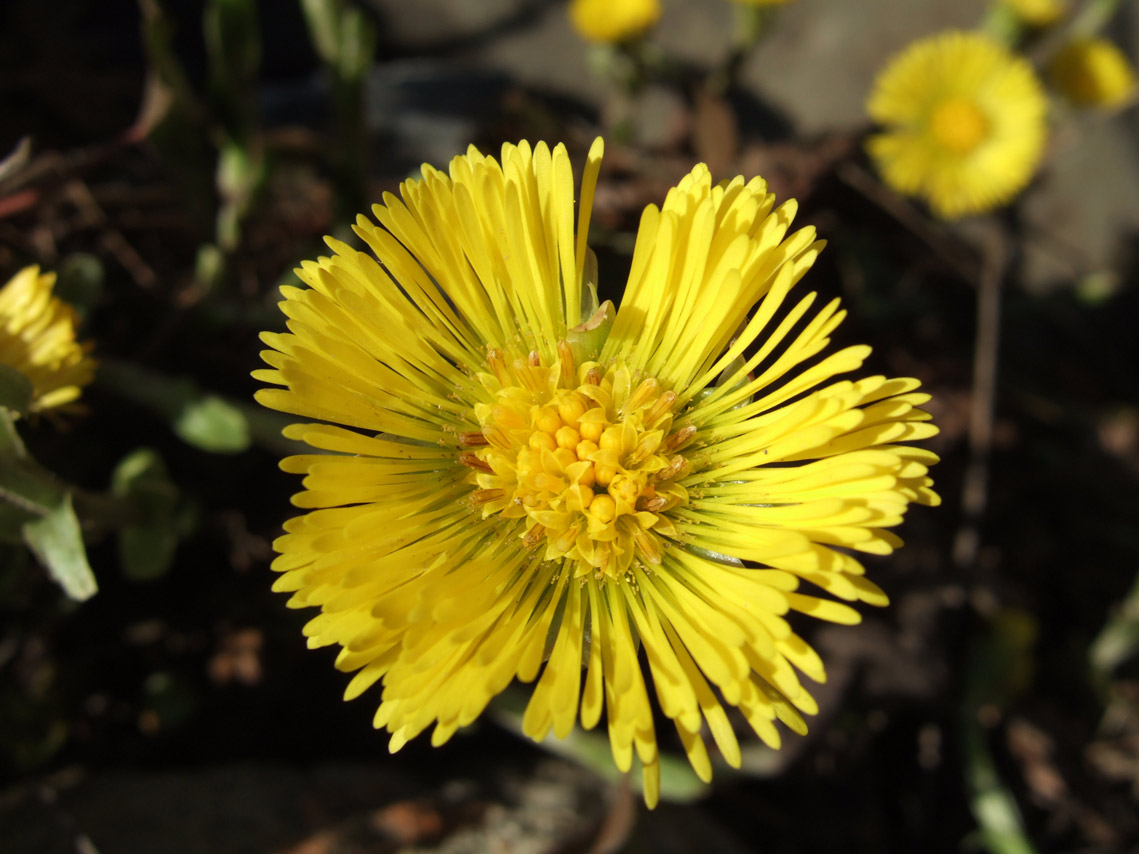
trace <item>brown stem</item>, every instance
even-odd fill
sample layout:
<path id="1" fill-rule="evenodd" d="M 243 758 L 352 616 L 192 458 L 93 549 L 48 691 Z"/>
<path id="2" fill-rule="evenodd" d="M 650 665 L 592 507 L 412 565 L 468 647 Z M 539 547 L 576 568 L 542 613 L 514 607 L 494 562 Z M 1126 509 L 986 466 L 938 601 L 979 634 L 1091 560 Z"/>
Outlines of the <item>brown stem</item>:
<path id="1" fill-rule="evenodd" d="M 1008 263 L 1007 239 L 1003 225 L 998 225 L 985 242 L 977 302 L 977 324 L 973 368 L 973 384 L 968 431 L 969 455 L 962 490 L 962 521 L 954 542 L 953 559 L 958 568 L 967 568 L 975 563 L 979 547 L 979 524 L 987 505 L 989 462 L 992 439 L 1000 328 L 1000 288 Z"/>

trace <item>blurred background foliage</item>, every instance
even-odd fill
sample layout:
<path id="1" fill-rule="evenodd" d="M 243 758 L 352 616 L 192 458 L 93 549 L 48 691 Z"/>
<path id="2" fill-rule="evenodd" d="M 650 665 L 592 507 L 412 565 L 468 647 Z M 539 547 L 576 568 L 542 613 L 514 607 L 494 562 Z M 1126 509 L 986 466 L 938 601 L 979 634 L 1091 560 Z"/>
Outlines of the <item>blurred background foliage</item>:
<path id="1" fill-rule="evenodd" d="M 0 8 L 0 153 L 0 274 L 34 263 L 58 273 L 56 294 L 77 308 L 82 339 L 95 341 L 99 370 L 79 413 L 29 418 L 20 378 L 0 377 L 0 835 L 14 851 L 790 851 L 1139 851 L 1139 346 L 1134 331 L 1139 281 L 1139 119 L 1133 94 L 1107 106 L 1052 99 L 1048 148 L 1030 187 L 1003 210 L 948 225 L 882 184 L 862 147 L 870 127 L 863 108 L 875 72 L 909 41 L 949 27 L 980 27 L 1042 68 L 1072 34 L 1109 36 L 1133 57 L 1139 23 L 1133 4 L 1075 0 L 1042 24 L 1013 4 L 848 4 L 835 0 L 752 5 L 721 0 L 667 0 L 614 38 L 592 35 L 555 0 L 460 2 L 185 0 L 11 0 Z M 251 404 L 260 330 L 281 328 L 275 289 L 306 258 L 425 161 L 441 166 L 472 142 L 489 152 L 506 139 L 565 141 L 578 164 L 596 133 L 609 139 L 592 232 L 604 296 L 617 299 L 639 213 L 700 159 L 719 177 L 761 173 L 830 243 L 807 281 L 851 310 L 839 338 L 873 344 L 872 370 L 919 377 L 934 396 L 942 510 L 912 512 L 903 551 L 870 567 L 894 604 L 856 628 L 801 626 L 828 664 L 819 720 L 777 754 L 752 743 L 739 773 L 720 767 L 712 789 L 696 782 L 684 761 L 666 766 L 663 806 L 646 814 L 590 733 L 542 749 L 515 735 L 520 713 L 513 696 L 443 751 L 416 743 L 390 758 L 367 701 L 344 705 L 331 653 L 305 651 L 299 615 L 269 592 L 271 547 L 297 485 L 275 465 L 294 445 L 279 435 L 286 420 Z"/>

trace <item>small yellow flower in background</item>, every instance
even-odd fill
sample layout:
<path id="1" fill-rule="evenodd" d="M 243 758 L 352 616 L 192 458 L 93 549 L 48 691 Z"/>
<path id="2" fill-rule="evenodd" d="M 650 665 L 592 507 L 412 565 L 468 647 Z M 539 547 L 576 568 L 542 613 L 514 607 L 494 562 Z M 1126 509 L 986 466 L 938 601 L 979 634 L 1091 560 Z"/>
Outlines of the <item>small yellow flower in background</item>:
<path id="1" fill-rule="evenodd" d="M 877 77 L 866 107 L 870 115 L 885 131 L 870 138 L 866 146 L 887 183 L 900 192 L 925 198 L 936 215 L 947 219 L 992 209 L 1010 200 L 1028 184 L 1042 157 L 1046 135 L 1047 97 L 1029 63 L 981 33 L 948 32 L 915 42 L 891 60 Z"/>
<path id="2" fill-rule="evenodd" d="M 571 23 L 581 36 L 590 41 L 604 43 L 614 43 L 626 41 L 640 35 L 655 24 L 661 16 L 660 0 L 572 0 L 569 9 Z"/>
<path id="3" fill-rule="evenodd" d="M 72 307 L 52 295 L 55 273 L 41 273 L 37 266 L 29 266 L 16 273 L 0 291 L 0 363 L 19 371 L 32 382 L 33 396 L 30 411 L 38 412 L 66 405 L 79 397 L 82 389 L 94 377 L 95 361 L 88 355 L 93 344 L 76 342 L 77 317 Z"/>
<path id="4" fill-rule="evenodd" d="M 889 553 L 901 543 L 891 532 L 911 503 L 937 504 L 928 473 L 934 454 L 899 443 L 934 435 L 917 380 L 872 376 L 846 380 L 870 353 L 863 345 L 825 352 L 845 312 L 810 295 L 787 299 L 823 247 L 810 226 L 789 234 L 797 203 L 779 205 L 760 178 L 715 184 L 700 164 L 642 217 L 622 306 L 597 305 L 586 237 L 603 146 L 598 139 L 588 156 L 574 231 L 574 178 L 564 146 L 504 145 L 498 161 L 473 149 L 451 161 L 449 175 L 428 166 L 354 226 L 370 254 L 328 237 L 334 255 L 303 264 L 297 273 L 307 288 L 283 287 L 289 333 L 264 333 L 266 368 L 253 376 L 276 387 L 256 394 L 264 406 L 324 422 L 295 424 L 285 434 L 320 451 L 284 459 L 282 469 L 305 477 L 293 503 L 304 511 L 275 543 L 276 590 L 292 593 L 289 607 L 321 609 L 304 630 L 312 647 L 340 645 L 337 667 L 352 673 L 347 700 L 382 681 L 382 699 L 373 723 L 390 731 L 392 751 L 431 727 L 435 746 L 475 719 L 514 680 L 536 682 L 522 726 L 536 740 L 598 725 L 604 711 L 615 764 L 625 772 L 639 756 L 650 806 L 659 795 L 659 757 L 651 691 L 703 780 L 713 772 L 703 735 L 708 731 L 728 763 L 738 768 L 741 750 L 724 706 L 735 706 L 767 745 L 780 746 L 776 719 L 800 734 L 818 707 L 799 676 L 825 681 L 822 660 L 792 628 L 795 612 L 847 625 L 861 620 L 849 603 L 887 604 L 855 555 Z M 799 591 L 804 582 L 833 598 Z"/>
<path id="5" fill-rule="evenodd" d="M 1071 41 L 1059 50 L 1048 65 L 1049 82 L 1062 95 L 1077 105 L 1110 109 L 1122 106 L 1133 100 L 1136 94 L 1136 78 L 1135 71 L 1122 51 L 1112 43 L 1101 38 L 1085 38 Z"/>
<path id="6" fill-rule="evenodd" d="M 1004 6 L 1010 9 L 1027 25 L 1041 28 L 1050 26 L 1061 20 L 1066 12 L 1066 4 L 1060 0 L 1001 0 Z"/>

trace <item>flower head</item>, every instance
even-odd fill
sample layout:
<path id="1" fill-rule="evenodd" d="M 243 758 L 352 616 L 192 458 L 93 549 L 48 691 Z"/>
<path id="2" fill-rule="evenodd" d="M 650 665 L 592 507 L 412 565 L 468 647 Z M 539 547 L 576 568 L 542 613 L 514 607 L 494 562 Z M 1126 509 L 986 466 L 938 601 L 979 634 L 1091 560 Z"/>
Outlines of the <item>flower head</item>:
<path id="1" fill-rule="evenodd" d="M 570 20 L 576 31 L 584 38 L 592 42 L 609 43 L 623 42 L 639 36 L 659 20 L 661 13 L 659 0 L 572 0 L 569 9 Z"/>
<path id="2" fill-rule="evenodd" d="M 866 106 L 871 117 L 886 129 L 868 140 L 867 147 L 887 183 L 900 192 L 925 198 L 937 215 L 947 219 L 990 209 L 1010 200 L 1028 183 L 1041 159 L 1046 135 L 1047 99 L 1029 63 L 980 33 L 948 32 L 916 42 L 892 59 L 878 76 Z"/>
<path id="3" fill-rule="evenodd" d="M 37 266 L 29 266 L 17 272 L 0 291 L 0 363 L 18 371 L 30 380 L 33 390 L 30 412 L 39 412 L 71 403 L 79 397 L 82 389 L 94 377 L 95 361 L 88 355 L 93 345 L 76 341 L 77 316 L 70 306 L 52 295 L 55 273 L 41 273 Z"/>
<path id="4" fill-rule="evenodd" d="M 660 768 L 650 689 L 702 778 L 712 775 L 703 722 L 728 762 L 738 766 L 741 752 L 724 706 L 736 706 L 765 743 L 780 745 L 776 719 L 800 733 L 817 707 L 798 674 L 823 682 L 824 663 L 793 629 L 794 611 L 842 624 L 860 621 L 848 602 L 887 603 L 854 555 L 887 553 L 901 543 L 891 532 L 911 502 L 935 504 L 926 469 L 937 457 L 901 443 L 934 434 L 915 379 L 838 378 L 859 368 L 870 349 L 858 345 L 823 355 L 844 314 L 835 300 L 820 307 L 814 294 L 787 299 L 822 247 L 810 226 L 789 234 L 796 203 L 776 204 L 761 178 L 716 184 L 701 164 L 643 215 L 621 308 L 596 302 L 585 240 L 601 153 L 600 139 L 587 158 L 575 238 L 573 177 L 565 147 L 505 145 L 499 162 L 471 148 L 443 173 L 428 166 L 355 225 L 370 254 L 329 238 L 334 255 L 303 264 L 298 274 L 308 288 L 284 287 L 289 333 L 267 333 L 261 404 L 322 422 L 293 425 L 286 433 L 321 452 L 287 458 L 282 468 L 305 477 L 293 503 L 304 510 L 276 543 L 277 590 L 293 593 L 289 606 L 321 608 L 305 629 L 311 646 L 340 645 L 337 667 L 354 672 L 347 698 L 384 683 L 375 725 L 389 730 L 393 751 L 431 726 L 436 746 L 472 720 L 513 680 L 536 683 L 523 722 L 534 739 L 597 725 L 605 711 L 615 763 L 624 771 L 639 756 L 649 803 L 657 798 Z M 799 591 L 804 581 L 835 598 Z"/>
<path id="5" fill-rule="evenodd" d="M 1026 24 L 1033 27 L 1047 27 L 1059 21 L 1064 15 L 1066 11 L 1066 4 L 1061 0 L 1002 0 L 1003 4 L 1014 12 L 1018 18 Z"/>
<path id="6" fill-rule="evenodd" d="M 1136 74 L 1127 58 L 1117 46 L 1101 38 L 1083 38 L 1073 40 L 1060 49 L 1050 62 L 1048 68 L 1050 82 L 1059 93 L 1077 105 L 1113 109 L 1134 100 L 1136 93 Z"/>

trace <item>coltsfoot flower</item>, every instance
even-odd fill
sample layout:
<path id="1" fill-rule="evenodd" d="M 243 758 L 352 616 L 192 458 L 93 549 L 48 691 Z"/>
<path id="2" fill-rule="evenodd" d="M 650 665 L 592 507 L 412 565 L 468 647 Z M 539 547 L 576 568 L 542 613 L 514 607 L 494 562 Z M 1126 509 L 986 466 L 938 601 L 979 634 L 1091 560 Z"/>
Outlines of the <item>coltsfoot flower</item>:
<path id="1" fill-rule="evenodd" d="M 1078 38 L 1064 45 L 1049 62 L 1048 75 L 1050 83 L 1060 94 L 1079 106 L 1114 109 L 1135 100 L 1137 88 L 1136 74 L 1128 59 L 1118 47 L 1103 38 Z"/>
<path id="2" fill-rule="evenodd" d="M 1042 28 L 1050 26 L 1062 19 L 1066 12 L 1066 4 L 1060 0 L 1002 0 L 1003 4 L 1014 12 L 1019 19 L 1030 26 Z"/>
<path id="3" fill-rule="evenodd" d="M 615 43 L 630 40 L 642 34 L 656 23 L 661 15 L 660 0 L 572 0 L 569 7 L 570 21 L 576 31 L 588 41 L 603 43 Z"/>
<path id="4" fill-rule="evenodd" d="M 872 119 L 885 127 L 884 132 L 871 137 L 866 145 L 886 182 L 899 192 L 924 198 L 937 216 L 948 219 L 988 210 L 1010 201 L 1028 184 L 1042 157 L 1046 135 L 1047 98 L 1030 64 L 981 33 L 948 32 L 915 42 L 890 61 L 877 78 L 866 107 Z"/>
<path id="5" fill-rule="evenodd" d="M 281 467 L 305 478 L 293 504 L 305 510 L 276 542 L 277 590 L 291 593 L 290 607 L 321 609 L 305 629 L 311 647 L 339 645 L 338 668 L 353 673 L 347 699 L 383 682 L 375 724 L 390 731 L 392 751 L 433 726 L 432 744 L 443 744 L 514 680 L 536 683 L 524 717 L 524 731 L 537 740 L 606 721 L 615 763 L 625 772 L 639 756 L 649 804 L 659 797 L 659 763 L 654 704 L 673 723 L 698 775 L 711 778 L 706 731 L 732 766 L 741 752 L 726 707 L 735 707 L 767 745 L 780 745 L 776 719 L 800 734 L 817 706 L 799 676 L 823 682 L 824 663 L 792 628 L 793 611 L 848 625 L 861 619 L 850 603 L 887 604 L 855 555 L 888 553 L 901 544 L 891 532 L 911 502 L 937 504 L 928 473 L 934 454 L 901 443 L 934 435 L 916 379 L 839 378 L 860 368 L 870 349 L 856 345 L 827 354 L 830 335 L 844 318 L 836 300 L 819 307 L 814 293 L 787 300 L 823 246 L 810 226 L 789 234 L 796 202 L 779 205 L 760 178 L 715 184 L 702 164 L 643 214 L 621 308 L 597 304 L 586 238 L 602 147 L 598 139 L 587 158 L 575 234 L 573 176 L 564 146 L 504 145 L 499 162 L 471 148 L 444 173 L 428 166 L 354 226 L 370 253 L 329 238 L 333 256 L 304 263 L 297 273 L 307 288 L 283 287 L 289 333 L 266 333 L 261 404 L 321 422 L 292 425 L 285 433 L 321 452 L 286 458 Z"/>
<path id="6" fill-rule="evenodd" d="M 71 306 L 52 295 L 55 273 L 41 273 L 37 265 L 22 268 L 0 291 L 0 363 L 18 371 L 31 381 L 33 391 L 30 412 L 41 412 L 74 402 L 94 376 L 95 362 L 89 355 L 93 344 L 76 342 L 77 317 Z"/>

